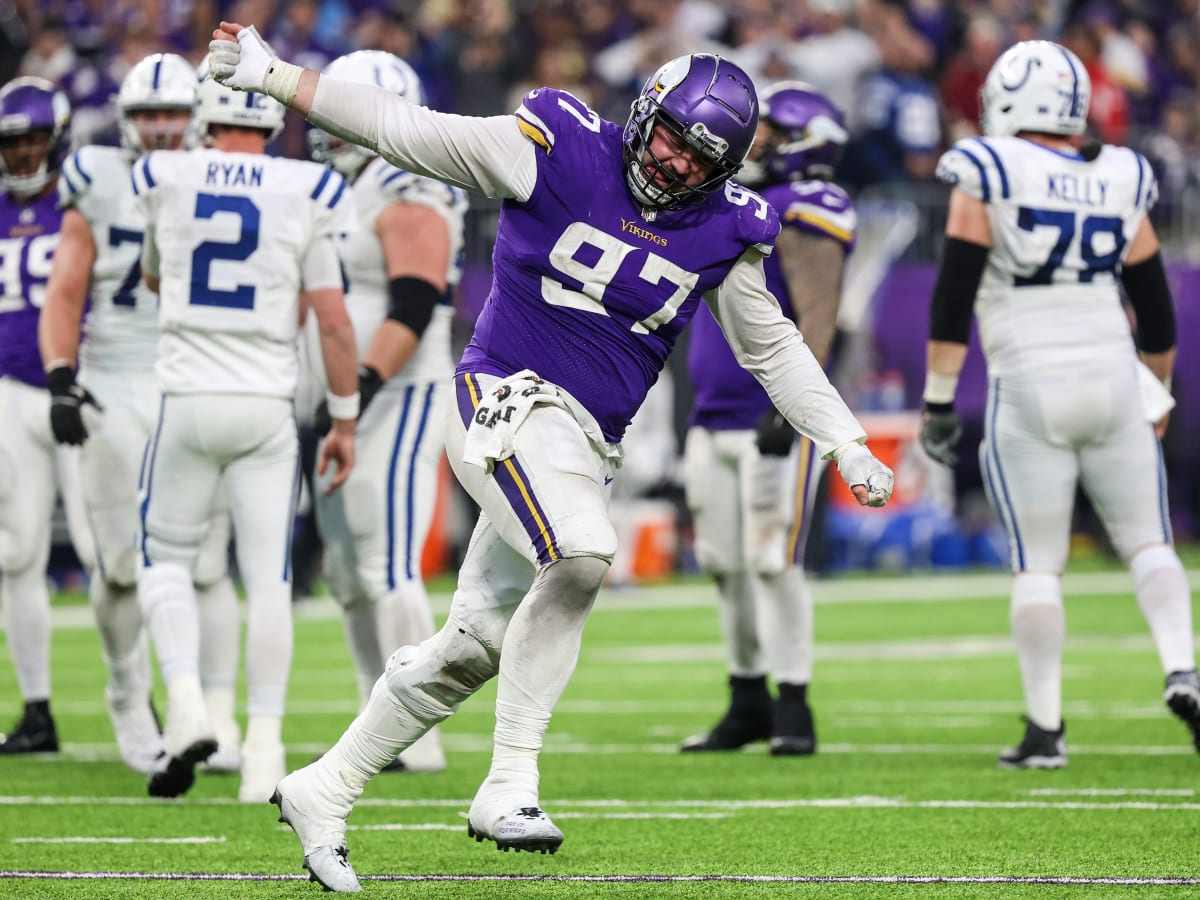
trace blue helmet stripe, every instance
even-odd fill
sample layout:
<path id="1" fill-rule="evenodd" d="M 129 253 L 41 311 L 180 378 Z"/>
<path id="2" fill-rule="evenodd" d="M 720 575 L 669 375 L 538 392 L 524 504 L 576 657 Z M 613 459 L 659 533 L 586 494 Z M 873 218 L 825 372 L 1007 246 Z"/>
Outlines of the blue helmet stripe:
<path id="1" fill-rule="evenodd" d="M 1078 109 L 1079 99 L 1079 76 L 1077 71 L 1071 58 L 1071 54 L 1064 48 L 1058 47 L 1071 71 L 1073 81 L 1072 88 L 1071 113 L 1071 117 L 1077 117 L 1081 114 Z"/>
<path id="2" fill-rule="evenodd" d="M 156 60 L 153 72 L 152 84 L 152 88 L 154 91 L 158 91 L 160 87 L 160 77 L 163 60 L 162 56 L 160 54 L 157 60 Z"/>

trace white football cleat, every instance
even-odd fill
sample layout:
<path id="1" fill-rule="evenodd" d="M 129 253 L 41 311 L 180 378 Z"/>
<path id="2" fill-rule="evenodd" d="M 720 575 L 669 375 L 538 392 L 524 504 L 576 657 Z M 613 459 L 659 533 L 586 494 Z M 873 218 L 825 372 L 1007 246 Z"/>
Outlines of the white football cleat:
<path id="1" fill-rule="evenodd" d="M 327 890 L 337 892 L 357 892 L 362 890 L 357 877 L 349 863 L 345 835 L 346 821 L 352 808 L 348 793 L 328 784 L 328 778 L 321 769 L 319 761 L 292 773 L 281 780 L 269 800 L 280 809 L 279 821 L 289 825 L 300 841 L 304 854 L 304 867 L 310 872 L 310 876 Z"/>
<path id="2" fill-rule="evenodd" d="M 105 693 L 107 708 L 120 756 L 124 764 L 133 771 L 148 775 L 154 768 L 157 759 L 163 750 L 162 736 L 148 694 L 140 694 L 136 697 L 119 694 L 108 688 Z"/>
<path id="3" fill-rule="evenodd" d="M 241 756 L 240 752 L 241 738 L 240 729 L 235 719 L 214 717 L 210 711 L 210 718 L 218 743 L 217 751 L 201 765 L 204 771 L 217 774 L 235 774 L 241 770 Z"/>
<path id="4" fill-rule="evenodd" d="M 432 728 L 400 754 L 399 758 L 407 771 L 426 773 L 436 773 L 446 770 L 446 759 L 439 732 L 436 728 Z"/>
<path id="5" fill-rule="evenodd" d="M 563 834 L 539 806 L 519 807 L 488 821 L 487 817 L 477 813 L 474 805 L 468 816 L 468 835 L 478 842 L 488 839 L 495 842 L 498 850 L 511 850 L 555 854 L 564 839 Z"/>
<path id="6" fill-rule="evenodd" d="M 238 794 L 238 801 L 246 803 L 268 802 L 286 774 L 285 748 L 282 743 L 259 746 L 254 746 L 247 742 L 241 749 L 241 781 Z"/>

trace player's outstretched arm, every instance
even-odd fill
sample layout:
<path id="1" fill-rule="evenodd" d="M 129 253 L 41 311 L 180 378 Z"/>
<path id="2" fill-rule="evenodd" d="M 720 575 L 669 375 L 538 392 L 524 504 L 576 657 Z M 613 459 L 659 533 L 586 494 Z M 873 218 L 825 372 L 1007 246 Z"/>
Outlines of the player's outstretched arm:
<path id="1" fill-rule="evenodd" d="M 328 78 L 278 59 L 252 26 L 223 22 L 212 34 L 210 65 L 214 78 L 236 89 L 266 93 L 305 116 L 318 128 L 373 151 L 401 168 L 496 198 L 529 199 L 536 177 L 535 146 L 522 135 L 515 116 L 473 117 L 449 115 L 414 105 L 383 88 Z"/>
<path id="2" fill-rule="evenodd" d="M 892 494 L 894 474 L 865 447 L 866 433 L 835 389 L 792 322 L 785 317 L 766 286 L 761 254 L 749 249 L 732 269 L 721 286 L 704 296 L 740 364 L 754 375 L 765 388 L 775 406 L 798 431 L 812 439 L 821 458 L 833 459 L 860 505 L 884 506 Z"/>

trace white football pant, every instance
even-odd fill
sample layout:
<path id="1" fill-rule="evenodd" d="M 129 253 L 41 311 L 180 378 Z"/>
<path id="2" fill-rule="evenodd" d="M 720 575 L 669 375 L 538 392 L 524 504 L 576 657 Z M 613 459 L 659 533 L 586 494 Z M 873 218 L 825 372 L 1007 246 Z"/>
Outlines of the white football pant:
<path id="1" fill-rule="evenodd" d="M 187 696 L 198 693 L 199 628 L 193 584 L 195 568 L 223 484 L 227 495 L 235 533 L 238 564 L 248 599 L 246 654 L 249 716 L 279 718 L 283 712 L 292 648 L 292 626 L 290 584 L 290 546 L 298 477 L 298 443 L 291 401 L 278 398 L 222 395 L 171 395 L 163 398 L 156 429 L 147 451 L 140 484 L 141 505 L 139 600 L 169 694 L 174 680 L 188 681 Z"/>
<path id="2" fill-rule="evenodd" d="M 83 565 L 90 570 L 94 559 L 94 550 L 83 507 L 79 479 L 78 448 L 56 445 L 50 427 L 50 398 L 47 390 L 35 388 L 5 376 L 0 379 L 0 505 L 0 603 L 3 607 L 5 632 L 21 695 L 26 702 L 50 698 L 50 602 L 46 578 L 56 497 L 61 497 L 72 542 Z"/>
<path id="3" fill-rule="evenodd" d="M 324 546 L 324 572 L 335 598 L 344 607 L 347 635 L 355 662 L 363 702 L 384 669 L 384 661 L 401 646 L 418 644 L 433 634 L 434 624 L 420 570 L 421 556 L 433 516 L 442 448 L 442 431 L 449 384 L 441 381 L 388 385 L 373 399 L 356 430 L 356 463 L 347 482 L 334 494 L 326 497 L 322 491 L 332 472 L 323 480 L 314 476 L 316 517 Z"/>
<path id="4" fill-rule="evenodd" d="M 720 615 L 730 675 L 753 678 L 769 673 L 777 683 L 806 684 L 811 681 L 813 649 L 812 602 L 802 569 L 810 516 L 823 463 L 816 458 L 811 441 L 800 436 L 787 458 L 759 454 L 754 430 L 716 431 L 693 426 L 687 434 L 684 457 L 685 489 L 695 528 L 695 546 L 700 567 L 716 577 L 720 599 Z"/>

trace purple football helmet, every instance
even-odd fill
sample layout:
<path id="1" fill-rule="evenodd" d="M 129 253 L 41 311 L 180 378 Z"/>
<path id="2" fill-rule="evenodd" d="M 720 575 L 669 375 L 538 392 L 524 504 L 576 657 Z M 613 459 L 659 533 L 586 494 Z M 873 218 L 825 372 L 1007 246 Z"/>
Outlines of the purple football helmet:
<path id="1" fill-rule="evenodd" d="M 22 77 L 9 82 L 0 91 L 0 186 L 16 196 L 32 196 L 39 193 L 54 181 L 68 151 L 71 110 L 67 96 L 48 80 L 34 77 Z M 33 168 L 27 151 L 18 148 L 18 140 L 36 131 L 48 132 L 49 142 L 41 159 Z M 14 166 L 23 171 L 12 171 Z"/>
<path id="2" fill-rule="evenodd" d="M 627 184 L 636 201 L 649 209 L 675 209 L 697 202 L 717 189 L 740 169 L 757 133 L 758 102 L 751 79 L 740 67 L 725 59 L 705 52 L 677 57 L 663 65 L 646 83 L 633 104 L 623 135 Z M 643 158 L 648 152 L 654 169 L 659 169 L 657 157 L 648 149 L 656 126 L 661 125 L 715 166 L 712 175 L 698 186 L 689 186 L 681 179 L 674 179 L 664 186 L 659 186 Z"/>
<path id="3" fill-rule="evenodd" d="M 843 116 L 830 100 L 811 85 L 798 81 L 784 81 L 771 86 L 761 95 L 762 121 L 769 126 L 771 135 L 763 144 L 760 157 L 747 162 L 738 180 L 750 186 L 779 183 L 802 179 L 831 179 L 849 136 Z"/>

